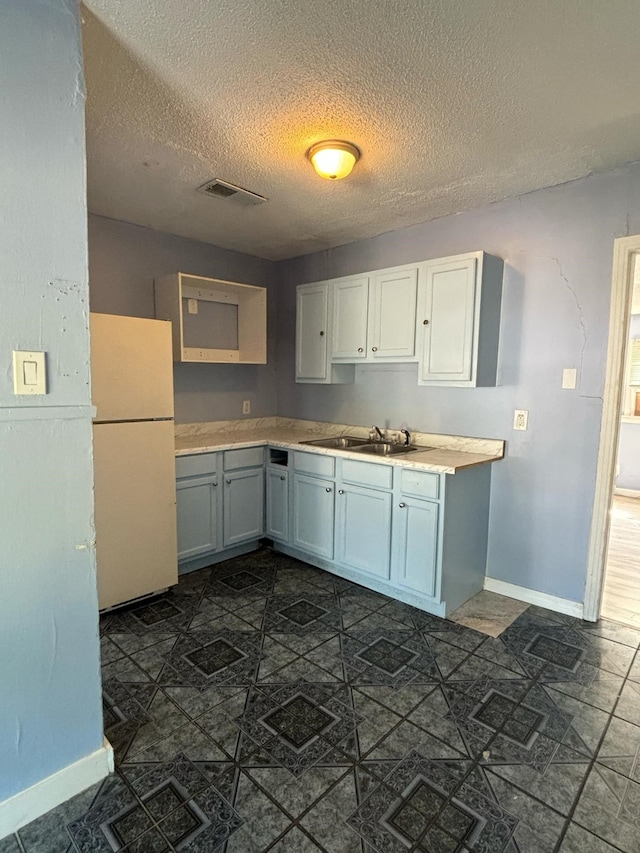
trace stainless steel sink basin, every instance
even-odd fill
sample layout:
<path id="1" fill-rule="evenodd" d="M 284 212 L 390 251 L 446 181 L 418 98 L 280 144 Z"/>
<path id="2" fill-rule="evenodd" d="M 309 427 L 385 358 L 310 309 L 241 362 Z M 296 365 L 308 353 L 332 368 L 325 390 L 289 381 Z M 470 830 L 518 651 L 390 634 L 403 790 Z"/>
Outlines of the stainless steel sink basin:
<path id="1" fill-rule="evenodd" d="M 368 454 L 384 456 L 391 456 L 421 450 L 426 450 L 431 448 L 424 448 L 413 445 L 401 445 L 383 442 L 378 442 L 374 443 L 367 443 L 353 449 L 354 451 Z"/>
<path id="2" fill-rule="evenodd" d="M 301 444 L 328 448 L 333 449 L 349 449 L 356 448 L 362 445 L 368 445 L 369 439 L 350 436 L 338 436 L 305 441 L 301 442 Z"/>

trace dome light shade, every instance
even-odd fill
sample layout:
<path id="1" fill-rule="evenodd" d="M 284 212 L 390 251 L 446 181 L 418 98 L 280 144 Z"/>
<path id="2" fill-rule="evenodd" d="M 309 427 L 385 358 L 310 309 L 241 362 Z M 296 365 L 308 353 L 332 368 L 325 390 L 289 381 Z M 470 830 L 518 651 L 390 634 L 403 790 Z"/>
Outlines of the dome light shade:
<path id="1" fill-rule="evenodd" d="M 317 143 L 310 148 L 307 154 L 317 174 L 324 178 L 332 180 L 340 179 L 349 175 L 360 156 L 360 152 L 356 146 L 348 142 L 339 140 L 328 140 Z"/>

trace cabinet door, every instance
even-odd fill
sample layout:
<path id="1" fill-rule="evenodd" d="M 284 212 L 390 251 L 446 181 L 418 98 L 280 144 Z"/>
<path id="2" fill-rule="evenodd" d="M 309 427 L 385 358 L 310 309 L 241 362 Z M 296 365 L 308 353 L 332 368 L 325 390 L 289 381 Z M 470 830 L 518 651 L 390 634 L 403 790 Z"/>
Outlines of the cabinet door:
<path id="1" fill-rule="evenodd" d="M 217 550 L 219 545 L 218 540 L 218 481 L 216 477 L 195 477 L 178 480 L 176 486 L 178 560 L 182 561 Z"/>
<path id="2" fill-rule="evenodd" d="M 327 379 L 327 354 L 328 336 L 327 332 L 328 310 L 328 284 L 301 285 L 297 289 L 296 355 L 296 380 L 321 380 Z"/>
<path id="3" fill-rule="evenodd" d="M 338 280 L 333 286 L 333 336 L 332 359 L 348 359 L 352 361 L 365 359 L 367 355 L 367 335 L 368 313 L 369 281 L 368 276 Z"/>
<path id="4" fill-rule="evenodd" d="M 264 469 L 261 467 L 225 473 L 224 478 L 223 531 L 223 543 L 225 548 L 249 540 L 258 538 L 263 534 L 264 526 L 263 512 L 264 478 Z"/>
<path id="5" fill-rule="evenodd" d="M 333 559 L 334 519 L 334 483 L 327 480 L 296 474 L 294 478 L 293 527 L 293 545 L 302 550 L 329 559 Z"/>
<path id="6" fill-rule="evenodd" d="M 267 468 L 266 475 L 266 535 L 276 540 L 288 542 L 289 538 L 289 506 L 288 471 L 282 467 Z"/>
<path id="7" fill-rule="evenodd" d="M 414 268 L 388 272 L 374 276 L 371 288 L 369 338 L 369 356 L 375 359 L 380 358 L 396 359 L 415 357 L 417 277 L 417 267 Z"/>
<path id="8" fill-rule="evenodd" d="M 344 485 L 338 492 L 337 560 L 349 566 L 387 580 L 390 575 L 391 512 L 392 497 L 390 493 L 353 486 Z"/>
<path id="9" fill-rule="evenodd" d="M 476 286 L 476 258 L 467 258 L 456 261 L 427 265 L 424 297 L 423 316 L 418 318 L 418 329 L 423 323 L 420 379 L 454 382 L 471 380 L 472 370 L 475 298 Z"/>
<path id="10" fill-rule="evenodd" d="M 435 596 L 436 584 L 438 518 L 438 504 L 431 502 L 402 496 L 394 511 L 394 535 L 396 536 L 397 582 L 402 586 L 417 592 L 431 596 Z"/>

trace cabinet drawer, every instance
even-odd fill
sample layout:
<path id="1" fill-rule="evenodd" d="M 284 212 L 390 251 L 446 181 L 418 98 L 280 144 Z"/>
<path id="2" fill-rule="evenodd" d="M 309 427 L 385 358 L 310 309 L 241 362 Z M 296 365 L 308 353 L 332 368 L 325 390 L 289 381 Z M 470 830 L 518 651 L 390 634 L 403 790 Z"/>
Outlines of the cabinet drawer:
<path id="1" fill-rule="evenodd" d="M 401 488 L 402 494 L 435 499 L 439 498 L 440 475 L 427 472 L 421 472 L 409 469 L 402 469 L 401 474 Z"/>
<path id="2" fill-rule="evenodd" d="M 393 470 L 391 466 L 368 463 L 345 459 L 342 462 L 342 481 L 360 485 L 390 489 L 392 485 Z"/>
<path id="3" fill-rule="evenodd" d="M 335 459 L 329 456 L 296 451 L 294 454 L 294 470 L 320 476 L 333 477 L 335 473 Z"/>
<path id="4" fill-rule="evenodd" d="M 263 465 L 264 459 L 264 446 L 238 449 L 236 450 L 229 450 L 224 452 L 224 471 Z"/>
<path id="5" fill-rule="evenodd" d="M 194 455 L 176 457 L 175 463 L 176 471 L 176 478 L 181 478 L 215 473 L 217 469 L 217 453 L 203 453 Z"/>

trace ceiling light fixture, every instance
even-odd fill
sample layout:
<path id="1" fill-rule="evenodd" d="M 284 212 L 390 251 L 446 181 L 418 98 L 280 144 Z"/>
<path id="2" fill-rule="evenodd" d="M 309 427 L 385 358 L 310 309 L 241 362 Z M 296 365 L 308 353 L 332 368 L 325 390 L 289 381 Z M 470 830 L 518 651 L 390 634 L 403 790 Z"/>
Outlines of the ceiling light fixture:
<path id="1" fill-rule="evenodd" d="M 307 155 L 318 175 L 324 178 L 332 180 L 344 178 L 349 175 L 360 156 L 360 150 L 351 143 L 340 140 L 327 140 L 315 144 L 308 150 Z"/>

